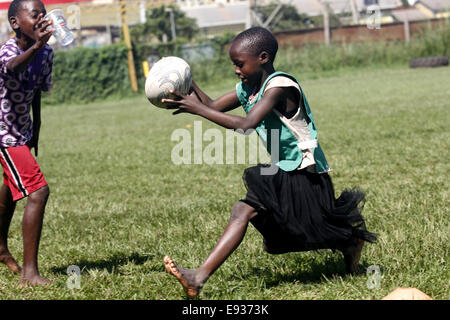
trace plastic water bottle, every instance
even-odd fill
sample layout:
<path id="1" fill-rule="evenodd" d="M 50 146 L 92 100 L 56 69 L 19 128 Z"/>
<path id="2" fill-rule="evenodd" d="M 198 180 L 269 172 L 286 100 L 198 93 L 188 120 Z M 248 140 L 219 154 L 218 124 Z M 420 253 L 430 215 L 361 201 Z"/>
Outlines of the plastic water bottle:
<path id="1" fill-rule="evenodd" d="M 54 31 L 53 35 L 58 42 L 63 46 L 65 46 L 73 42 L 74 36 L 72 32 L 68 26 L 67 21 L 64 16 L 63 9 L 56 9 L 49 12 L 45 17 L 52 21 L 53 21 L 53 27 Z"/>

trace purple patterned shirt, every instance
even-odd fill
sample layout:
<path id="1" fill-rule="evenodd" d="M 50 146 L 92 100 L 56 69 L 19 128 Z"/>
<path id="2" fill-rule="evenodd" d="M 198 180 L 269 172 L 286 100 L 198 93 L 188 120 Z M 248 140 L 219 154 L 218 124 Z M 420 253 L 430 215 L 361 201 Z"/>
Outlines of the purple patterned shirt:
<path id="1" fill-rule="evenodd" d="M 35 94 L 38 90 L 49 91 L 51 87 L 51 76 L 53 61 L 53 50 L 47 45 L 40 50 L 25 70 L 17 74 L 15 74 L 7 69 L 7 64 L 10 60 L 24 52 L 18 47 L 16 39 L 14 38 L 7 41 L 0 49 L 0 146 L 7 147 L 21 146 L 26 144 L 32 138 L 33 126 L 30 111 Z"/>

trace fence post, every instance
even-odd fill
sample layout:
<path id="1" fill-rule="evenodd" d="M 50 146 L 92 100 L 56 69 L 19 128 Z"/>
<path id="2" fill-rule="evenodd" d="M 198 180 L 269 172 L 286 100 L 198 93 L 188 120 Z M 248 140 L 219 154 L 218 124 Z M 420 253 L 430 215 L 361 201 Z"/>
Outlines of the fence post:
<path id="1" fill-rule="evenodd" d="M 324 8 L 323 12 L 324 22 L 324 35 L 325 45 L 327 45 L 327 47 L 330 43 L 330 31 L 329 18 L 329 14 L 327 9 L 325 5 Z"/>
<path id="2" fill-rule="evenodd" d="M 350 3 L 352 12 L 352 16 L 354 24 L 359 24 L 359 15 L 358 8 L 356 4 L 355 0 L 350 0 Z"/>
<path id="3" fill-rule="evenodd" d="M 128 64 L 131 86 L 134 92 L 138 92 L 138 87 L 135 67 L 131 41 L 128 26 L 126 19 L 126 7 L 125 2 L 124 0 L 120 0 L 120 5 L 122 25 L 124 37 L 125 42 L 128 49 Z"/>
<path id="4" fill-rule="evenodd" d="M 405 37 L 405 41 L 408 42 L 410 41 L 410 24 L 408 18 L 405 18 L 404 23 L 404 29 Z"/>
<path id="5" fill-rule="evenodd" d="M 329 16 L 328 5 L 322 2 L 322 0 L 315 0 L 317 4 L 321 7 L 321 10 L 323 14 L 324 35 L 324 42 L 327 47 L 330 43 L 330 35 Z"/>

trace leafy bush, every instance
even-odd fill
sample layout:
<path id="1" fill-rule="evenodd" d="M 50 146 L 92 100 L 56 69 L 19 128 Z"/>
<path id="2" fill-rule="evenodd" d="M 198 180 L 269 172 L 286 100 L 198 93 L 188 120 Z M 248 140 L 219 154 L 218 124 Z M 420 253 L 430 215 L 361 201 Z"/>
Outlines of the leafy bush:
<path id="1" fill-rule="evenodd" d="M 53 70 L 53 81 L 54 85 L 52 90 L 49 94 L 45 96 L 46 102 L 51 104 L 66 103 L 79 103 L 88 102 L 113 96 L 121 97 L 129 94 L 130 90 L 130 83 L 128 75 L 127 56 L 127 49 L 124 43 L 110 46 L 97 49 L 85 48 L 80 47 L 70 51 L 59 51 L 55 54 Z"/>

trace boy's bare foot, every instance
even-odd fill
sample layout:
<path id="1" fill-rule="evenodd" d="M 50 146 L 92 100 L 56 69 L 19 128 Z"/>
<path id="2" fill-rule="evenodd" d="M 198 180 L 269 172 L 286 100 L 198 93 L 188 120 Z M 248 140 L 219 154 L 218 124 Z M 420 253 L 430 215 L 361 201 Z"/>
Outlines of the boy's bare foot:
<path id="1" fill-rule="evenodd" d="M 345 265 L 346 263 L 346 269 L 347 273 L 356 274 L 359 272 L 359 261 L 361 256 L 361 252 L 364 244 L 364 240 L 356 238 L 355 237 L 354 242 L 354 243 L 347 248 L 343 250 L 342 251 L 344 255 Z"/>
<path id="2" fill-rule="evenodd" d="M 17 273 L 21 272 L 21 268 L 14 258 L 10 253 L 8 250 L 4 250 L 0 252 L 0 262 L 6 265 L 12 272 Z"/>
<path id="3" fill-rule="evenodd" d="M 25 287 L 29 285 L 33 286 L 42 285 L 48 285 L 52 283 L 51 281 L 43 277 L 42 277 L 38 274 L 31 276 L 24 276 L 22 271 L 22 275 L 21 280 L 19 286 L 21 287 Z"/>
<path id="4" fill-rule="evenodd" d="M 166 270 L 175 277 L 176 277 L 183 287 L 185 292 L 189 298 L 193 298 L 197 297 L 200 292 L 202 285 L 196 279 L 196 274 L 195 270 L 184 269 L 180 267 L 177 267 L 171 258 L 165 255 L 164 260 Z"/>

